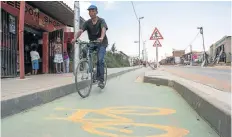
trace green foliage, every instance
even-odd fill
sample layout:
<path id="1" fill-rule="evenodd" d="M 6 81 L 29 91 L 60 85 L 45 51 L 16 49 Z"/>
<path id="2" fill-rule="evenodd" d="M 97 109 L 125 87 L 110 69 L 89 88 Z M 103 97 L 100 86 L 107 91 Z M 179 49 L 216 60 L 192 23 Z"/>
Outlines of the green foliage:
<path id="1" fill-rule="evenodd" d="M 105 60 L 106 63 L 108 68 L 114 68 L 125 67 L 129 67 L 130 65 L 128 58 L 123 58 L 123 55 L 118 53 L 114 53 L 117 51 L 116 48 L 115 44 L 113 44 L 110 50 L 111 51 L 106 51 Z M 95 67 L 97 60 L 97 56 L 95 51 L 95 53 L 91 55 L 93 55 L 93 61 Z M 70 62 L 71 64 L 74 56 L 72 55 L 70 59 Z"/>
<path id="2" fill-rule="evenodd" d="M 123 55 L 122 55 L 118 53 L 113 53 L 109 51 L 106 52 L 105 60 L 108 68 L 115 68 L 124 67 L 128 67 L 130 66 L 129 61 L 128 59 L 123 59 Z"/>
<path id="3" fill-rule="evenodd" d="M 129 61 L 128 59 L 123 59 L 123 56 L 121 54 L 115 53 L 110 52 L 112 51 L 107 51 L 105 57 L 105 61 L 107 65 L 108 68 L 115 68 L 124 67 L 128 67 L 130 66 Z M 93 60 L 93 64 L 94 62 L 96 66 L 97 58 L 96 53 L 95 55 L 94 53 Z"/>
<path id="4" fill-rule="evenodd" d="M 117 51 L 115 44 L 116 43 L 114 43 L 111 48 L 111 52 L 114 53 Z"/>

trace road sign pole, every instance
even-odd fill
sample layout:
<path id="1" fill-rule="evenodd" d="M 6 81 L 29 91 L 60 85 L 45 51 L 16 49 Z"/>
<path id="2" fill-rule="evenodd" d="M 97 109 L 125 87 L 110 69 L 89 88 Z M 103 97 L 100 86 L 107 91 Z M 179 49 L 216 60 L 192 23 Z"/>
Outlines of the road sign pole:
<path id="1" fill-rule="evenodd" d="M 158 63 L 159 65 L 158 60 L 158 44 L 156 44 L 156 64 L 158 69 L 159 66 Z"/>
<path id="2" fill-rule="evenodd" d="M 158 68 L 159 67 L 158 56 L 158 46 L 162 47 L 162 46 L 159 41 L 159 39 L 163 39 L 163 37 L 157 28 L 156 27 L 152 34 L 150 38 L 150 40 L 155 40 L 155 44 L 154 42 L 155 45 L 152 46 L 156 46 L 156 67 Z"/>

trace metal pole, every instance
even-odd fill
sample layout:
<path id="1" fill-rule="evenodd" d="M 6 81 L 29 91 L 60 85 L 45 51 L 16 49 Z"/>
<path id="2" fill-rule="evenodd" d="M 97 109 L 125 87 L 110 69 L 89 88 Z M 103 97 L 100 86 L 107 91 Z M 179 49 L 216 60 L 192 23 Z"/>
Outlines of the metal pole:
<path id="1" fill-rule="evenodd" d="M 145 62 L 145 58 L 146 54 L 145 56 L 146 53 L 145 48 L 145 40 L 143 43 L 143 59 Z"/>
<path id="2" fill-rule="evenodd" d="M 190 64 L 192 67 L 193 59 L 192 46 L 193 45 L 190 45 L 190 56 L 191 54 Z"/>
<path id="3" fill-rule="evenodd" d="M 198 27 L 199 30 L 200 28 L 200 33 L 202 34 L 203 46 L 204 53 L 203 57 L 205 61 L 205 65 L 209 64 L 208 63 L 206 56 L 205 47 L 204 40 L 203 27 Z"/>
<path id="4" fill-rule="evenodd" d="M 157 68 L 160 66 L 157 64 L 159 64 L 158 61 L 158 44 L 156 44 L 156 58 Z"/>
<path id="5" fill-rule="evenodd" d="M 78 32 L 80 24 L 80 10 L 79 1 L 75 1 L 74 4 L 74 34 L 76 34 Z M 73 69 L 74 75 L 79 61 L 79 53 L 80 47 L 79 49 L 79 44 L 75 43 L 74 48 L 75 48 L 74 53 Z"/>
<path id="6" fill-rule="evenodd" d="M 140 18 L 139 20 L 139 61 L 140 59 Z"/>
<path id="7" fill-rule="evenodd" d="M 208 61 L 206 55 L 205 47 L 204 40 L 203 27 L 202 29 L 202 37 L 203 43 L 204 55 L 205 65 L 207 66 L 208 65 Z"/>
<path id="8" fill-rule="evenodd" d="M 20 79 L 24 79 L 25 77 L 24 61 L 24 25 L 25 9 L 25 1 L 21 1 L 20 4 L 20 8 L 19 23 L 19 35 L 18 33 L 19 37 L 19 57 L 20 65 L 19 63 L 20 71 Z"/>
<path id="9" fill-rule="evenodd" d="M 203 42 L 203 46 L 204 52 L 205 54 L 205 50 L 204 39 L 203 30 L 202 26 L 200 30 L 201 31 Z"/>

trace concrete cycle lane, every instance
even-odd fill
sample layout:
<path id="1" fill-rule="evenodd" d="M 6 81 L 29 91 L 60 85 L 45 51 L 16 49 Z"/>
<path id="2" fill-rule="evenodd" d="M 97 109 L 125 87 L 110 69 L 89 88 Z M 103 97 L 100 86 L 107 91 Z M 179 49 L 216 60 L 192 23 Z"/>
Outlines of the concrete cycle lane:
<path id="1" fill-rule="evenodd" d="M 147 69 L 140 69 L 109 80 L 104 90 L 100 90 L 98 87 L 94 87 L 91 94 L 88 98 L 83 99 L 76 93 L 70 95 L 27 111 L 4 119 L 2 119 L 2 137 L 11 137 L 15 136 L 20 137 L 97 137 L 103 136 L 110 137 L 219 137 L 204 120 L 200 118 L 192 108 L 172 89 L 168 87 L 159 86 L 151 85 L 153 84 L 142 83 L 142 76 Z"/>

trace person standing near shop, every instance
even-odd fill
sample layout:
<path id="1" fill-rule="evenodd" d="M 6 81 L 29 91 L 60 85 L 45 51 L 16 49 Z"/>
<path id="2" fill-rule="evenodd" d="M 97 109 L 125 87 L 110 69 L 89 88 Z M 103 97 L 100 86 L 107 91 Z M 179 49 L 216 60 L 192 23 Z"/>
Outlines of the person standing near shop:
<path id="1" fill-rule="evenodd" d="M 69 73 L 69 62 L 70 62 L 68 53 L 65 51 L 64 54 L 64 58 L 65 72 L 68 73 Z"/>
<path id="2" fill-rule="evenodd" d="M 61 68 L 62 70 L 63 63 L 62 48 L 62 44 L 60 38 L 58 37 L 56 42 L 55 45 L 54 52 L 55 56 L 54 57 L 54 61 L 55 65 L 56 73 L 62 73 Z"/>
<path id="3" fill-rule="evenodd" d="M 39 67 L 39 63 L 40 55 L 39 54 L 36 50 L 37 45 L 36 44 L 32 44 L 32 51 L 30 53 L 32 64 L 32 75 L 37 75 L 37 74 Z"/>

